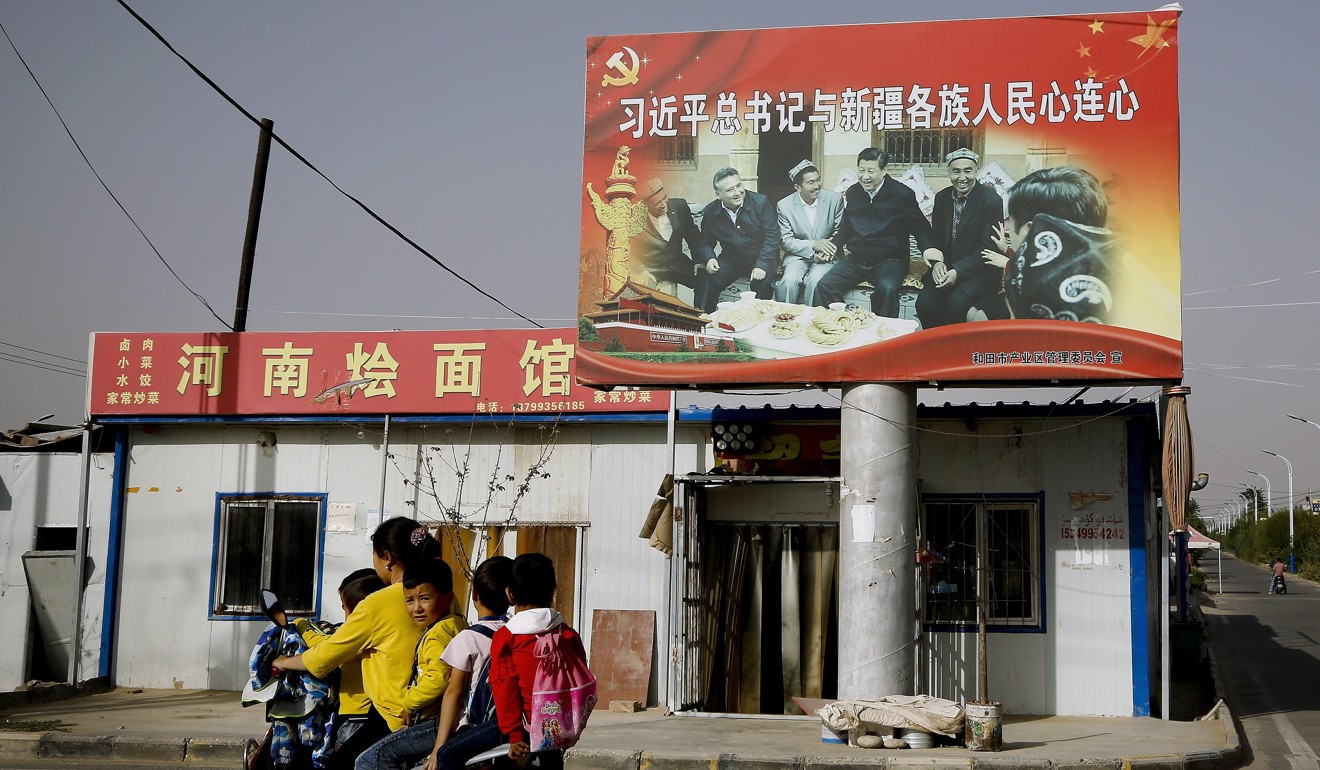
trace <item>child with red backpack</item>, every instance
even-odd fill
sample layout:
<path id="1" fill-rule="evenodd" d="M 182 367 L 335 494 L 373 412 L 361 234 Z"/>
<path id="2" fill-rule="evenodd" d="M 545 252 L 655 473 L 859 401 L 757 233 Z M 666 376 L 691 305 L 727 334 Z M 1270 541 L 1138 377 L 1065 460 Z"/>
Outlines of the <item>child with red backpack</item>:
<path id="1" fill-rule="evenodd" d="M 515 609 L 512 618 L 493 636 L 489 677 L 500 730 L 510 742 L 509 757 L 523 766 L 535 752 L 542 768 L 563 768 L 563 751 L 576 743 L 596 700 L 596 684 L 586 665 L 586 656 L 579 634 L 564 623 L 561 615 L 551 607 L 557 585 L 552 561 L 540 552 L 520 555 L 514 560 L 508 595 Z"/>

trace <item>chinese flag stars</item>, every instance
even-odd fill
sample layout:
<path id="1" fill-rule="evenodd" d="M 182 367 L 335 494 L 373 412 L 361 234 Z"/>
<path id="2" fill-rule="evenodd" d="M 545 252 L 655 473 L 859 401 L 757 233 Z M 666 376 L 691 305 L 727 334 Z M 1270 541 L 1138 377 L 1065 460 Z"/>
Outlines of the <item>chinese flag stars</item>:
<path id="1" fill-rule="evenodd" d="M 1143 48 L 1137 59 L 1153 48 L 1157 49 L 1167 47 L 1171 44 L 1164 37 L 1165 30 L 1173 23 L 1174 18 L 1157 24 L 1152 17 L 1148 16 L 1147 30 L 1145 34 L 1132 37 L 1127 40 Z"/>
<path id="2" fill-rule="evenodd" d="M 1105 22 L 1098 20 L 1094 20 L 1087 26 L 1090 30 L 1092 35 L 1103 33 Z M 1079 42 L 1077 52 L 1080 58 L 1087 58 L 1091 57 L 1091 48 Z M 1098 72 L 1093 67 L 1088 67 L 1084 73 L 1087 78 L 1094 79 Z"/>

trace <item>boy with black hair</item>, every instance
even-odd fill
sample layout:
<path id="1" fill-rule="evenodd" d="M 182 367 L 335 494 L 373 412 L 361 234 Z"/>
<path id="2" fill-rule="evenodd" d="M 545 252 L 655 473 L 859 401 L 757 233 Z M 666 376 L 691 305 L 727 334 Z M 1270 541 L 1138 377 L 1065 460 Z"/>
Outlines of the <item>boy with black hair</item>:
<path id="1" fill-rule="evenodd" d="M 474 572 L 472 580 L 472 597 L 479 621 L 457 635 L 440 657 L 451 667 L 451 675 L 443 699 L 434 746 L 426 760 L 424 770 L 458 770 L 472 757 L 504 742 L 498 722 L 489 712 L 493 704 L 487 675 L 493 637 L 505 624 L 509 601 L 507 595 L 514 561 L 505 556 L 494 556 L 483 561 Z"/>
<path id="2" fill-rule="evenodd" d="M 402 582 L 406 606 L 415 623 L 424 629 L 416 648 L 411 679 L 403 694 L 405 727 L 381 739 L 356 758 L 355 770 L 407 770 L 433 746 L 442 698 L 450 677 L 450 667 L 441 657 L 448 644 L 466 627 L 466 620 L 452 612 L 453 598 L 453 579 L 451 567 L 439 559 L 424 559 L 405 568 Z"/>
<path id="3" fill-rule="evenodd" d="M 385 584 L 378 576 L 373 568 L 362 568 L 351 573 L 341 581 L 338 591 L 345 617 L 349 616 L 358 603 L 368 595 L 384 588 Z"/>
<path id="4" fill-rule="evenodd" d="M 334 743 L 336 749 L 347 742 L 365 723 L 372 704 L 365 691 L 361 666 L 361 658 L 355 658 L 340 665 L 340 672 L 338 713 L 340 718 Z M 367 596 L 386 587 L 373 568 L 363 568 L 347 575 L 339 586 L 339 594 L 345 618 L 351 615 L 356 606 Z"/>
<path id="5" fill-rule="evenodd" d="M 496 633 L 492 644 L 490 678 L 500 730 L 510 743 L 509 758 L 521 763 L 533 752 L 532 739 L 542 737 L 529 735 L 526 725 L 532 724 L 533 700 L 533 682 L 537 674 L 539 661 L 535 653 L 538 636 L 557 630 L 568 654 L 585 661 L 586 657 L 579 634 L 564 623 L 562 615 L 551 607 L 557 586 L 553 562 L 541 552 L 518 555 L 513 564 L 508 596 L 514 607 L 514 613 L 506 625 Z M 548 751 L 540 755 L 541 768 L 562 768 L 562 752 Z"/>
<path id="6" fill-rule="evenodd" d="M 1039 170 L 1027 175 L 1010 189 L 1008 203 L 1010 243 L 1016 248 L 1007 265 L 1006 296 L 1013 317 L 1077 321 L 1107 324 L 1114 310 L 1113 277 L 1125 258 L 1112 232 L 1105 228 L 1109 205 L 1098 179 L 1089 172 L 1073 165 Z"/>

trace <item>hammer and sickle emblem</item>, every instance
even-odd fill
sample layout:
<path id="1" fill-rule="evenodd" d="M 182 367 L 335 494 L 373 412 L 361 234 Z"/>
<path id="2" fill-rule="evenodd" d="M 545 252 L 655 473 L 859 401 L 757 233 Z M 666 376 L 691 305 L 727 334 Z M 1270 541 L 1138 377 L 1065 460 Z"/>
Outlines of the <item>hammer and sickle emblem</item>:
<path id="1" fill-rule="evenodd" d="M 602 86 L 626 86 L 638 83 L 639 60 L 635 50 L 625 46 L 620 51 L 616 51 L 606 62 L 608 68 L 618 72 L 622 77 L 614 77 L 609 74 L 605 74 L 602 79 Z M 625 51 L 630 59 L 630 64 L 624 64 Z"/>

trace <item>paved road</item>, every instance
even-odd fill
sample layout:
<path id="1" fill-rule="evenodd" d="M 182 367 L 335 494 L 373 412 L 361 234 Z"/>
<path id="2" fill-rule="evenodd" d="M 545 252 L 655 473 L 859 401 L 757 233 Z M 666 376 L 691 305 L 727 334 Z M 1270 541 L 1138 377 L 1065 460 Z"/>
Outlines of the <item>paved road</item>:
<path id="1" fill-rule="evenodd" d="M 1210 551 L 1200 562 L 1210 578 L 1202 606 L 1208 622 L 1207 637 L 1217 660 L 1229 707 L 1241 723 L 1248 767 L 1264 770 L 1320 770 L 1317 755 L 1320 750 L 1320 587 L 1296 578 L 1288 581 L 1288 595 L 1268 595 L 1269 571 L 1224 554 L 1221 595 L 1215 555 Z"/>

